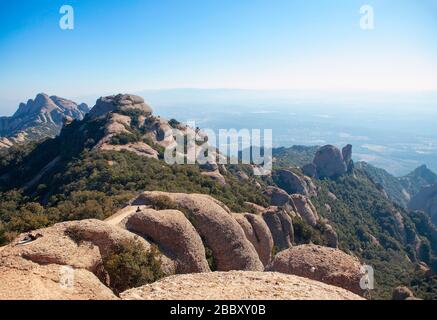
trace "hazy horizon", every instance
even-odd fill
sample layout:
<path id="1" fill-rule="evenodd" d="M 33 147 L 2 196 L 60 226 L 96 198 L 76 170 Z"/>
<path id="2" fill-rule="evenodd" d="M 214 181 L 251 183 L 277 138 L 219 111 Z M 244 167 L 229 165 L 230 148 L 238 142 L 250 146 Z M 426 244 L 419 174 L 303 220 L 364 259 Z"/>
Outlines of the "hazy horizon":
<path id="1" fill-rule="evenodd" d="M 143 96 L 159 114 L 182 121 L 197 119 L 200 125 L 215 128 L 275 128 L 274 141 L 276 146 L 353 143 L 356 158 L 366 160 L 399 175 L 425 163 L 437 171 L 437 130 L 433 121 L 437 115 L 437 42 L 434 37 L 437 26 L 437 1 L 378 0 L 318 1 L 263 0 L 219 1 L 179 0 L 147 1 L 135 0 L 99 2 L 72 0 L 68 3 L 74 11 L 74 26 L 66 31 L 60 27 L 60 9 L 65 3 L 60 0 L 30 0 L 17 2 L 0 3 L 0 115 L 11 116 L 20 104 L 42 92 L 85 103 L 92 107 L 98 97 L 120 93 L 131 93 Z M 372 9 L 372 23 L 363 28 L 363 5 Z"/>

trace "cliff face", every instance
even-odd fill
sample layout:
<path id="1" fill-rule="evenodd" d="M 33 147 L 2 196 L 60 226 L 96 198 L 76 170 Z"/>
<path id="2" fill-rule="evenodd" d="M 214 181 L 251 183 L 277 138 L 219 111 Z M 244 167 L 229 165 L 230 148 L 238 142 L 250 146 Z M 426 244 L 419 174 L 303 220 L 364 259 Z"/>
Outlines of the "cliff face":
<path id="1" fill-rule="evenodd" d="M 35 99 L 31 99 L 26 103 L 21 103 L 18 109 L 12 117 L 0 117 L 0 148 L 6 148 L 16 144 L 25 142 L 31 140 L 40 140 L 49 137 L 54 137 L 59 133 L 63 125 L 64 119 L 82 120 L 89 110 L 87 104 L 78 104 L 69 100 L 55 96 L 50 96 L 42 93 L 37 95 Z"/>

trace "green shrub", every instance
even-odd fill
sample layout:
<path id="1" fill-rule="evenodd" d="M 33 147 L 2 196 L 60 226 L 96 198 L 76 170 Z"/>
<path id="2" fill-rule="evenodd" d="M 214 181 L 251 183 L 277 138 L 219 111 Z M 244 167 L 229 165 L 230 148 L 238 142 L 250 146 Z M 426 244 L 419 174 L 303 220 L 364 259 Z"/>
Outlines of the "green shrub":
<path id="1" fill-rule="evenodd" d="M 152 246 L 150 250 L 146 252 L 142 244 L 137 241 L 128 241 L 118 244 L 114 249 L 113 253 L 104 258 L 103 262 L 105 270 L 108 272 L 110 280 L 110 287 L 118 294 L 131 288 L 138 287 L 154 282 L 162 278 L 164 275 L 162 271 L 160 259 L 159 260 L 160 254 L 158 250 L 155 246 Z"/>
<path id="2" fill-rule="evenodd" d="M 180 122 L 174 119 L 172 119 L 169 121 L 169 125 L 173 128 L 178 128 L 176 127 L 180 125 Z"/>
<path id="3" fill-rule="evenodd" d="M 301 219 L 296 217 L 297 218 L 292 218 L 294 231 L 294 240 L 296 244 L 306 244 L 310 243 L 313 239 L 314 237 L 313 235 L 314 233 L 311 227 Z"/>
<path id="4" fill-rule="evenodd" d="M 110 143 L 113 145 L 126 145 L 130 143 L 134 143 L 140 141 L 140 137 L 137 135 L 132 133 L 128 133 L 122 132 L 124 133 L 120 133 L 112 137 Z"/>

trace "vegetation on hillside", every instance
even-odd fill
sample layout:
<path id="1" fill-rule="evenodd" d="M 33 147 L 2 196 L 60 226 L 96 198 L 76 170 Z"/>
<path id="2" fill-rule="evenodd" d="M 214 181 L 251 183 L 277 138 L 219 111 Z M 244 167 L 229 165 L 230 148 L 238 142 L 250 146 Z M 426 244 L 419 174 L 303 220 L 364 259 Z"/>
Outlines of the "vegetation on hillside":
<path id="1" fill-rule="evenodd" d="M 128 242 L 119 243 L 111 254 L 104 258 L 103 263 L 105 271 L 108 273 L 110 282 L 110 287 L 118 294 L 132 288 L 137 288 L 147 284 L 152 283 L 160 279 L 164 276 L 161 266 L 160 255 L 158 249 L 153 245 L 149 251 L 145 252 L 141 243 L 134 241 L 126 241 Z"/>
<path id="2" fill-rule="evenodd" d="M 386 197 L 384 189 L 391 191 L 389 183 L 391 179 L 384 179 L 385 184 L 383 189 L 376 177 L 382 177 L 383 170 L 369 166 L 371 170 L 358 165 L 354 172 L 334 179 L 314 180 L 318 187 L 317 196 L 312 197 L 312 201 L 323 218 L 328 220 L 338 234 L 339 240 L 339 247 L 344 251 L 357 256 L 363 261 L 374 268 L 376 281 L 372 297 L 390 299 L 392 294 L 392 289 L 400 285 L 409 285 L 420 298 L 430 298 L 435 290 L 433 278 L 426 277 L 417 270 L 418 262 L 425 262 L 436 271 L 437 237 L 437 231 L 426 214 L 418 212 L 410 213 Z M 311 162 L 307 148 L 296 147 L 288 149 L 282 148 L 280 153 L 276 153 L 274 167 L 296 170 L 296 166 Z M 295 228 L 295 237 L 299 243 L 317 242 L 321 240 L 318 230 L 293 220 Z M 394 189 L 401 197 L 400 184 L 397 180 Z M 416 251 L 416 234 L 419 238 L 421 245 Z M 400 216 L 403 223 L 399 223 Z"/>
<path id="3" fill-rule="evenodd" d="M 90 218 L 105 219 L 122 207 L 140 191 L 159 191 L 208 194 L 222 201 L 234 211 L 240 212 L 245 210 L 244 202 L 248 201 L 267 206 L 267 201 L 254 184 L 239 179 L 236 173 L 240 171 L 251 172 L 247 166 L 230 166 L 224 174 L 227 182 L 225 186 L 208 177 L 203 176 L 198 165 L 168 165 L 162 161 L 146 158 L 127 151 L 118 152 L 114 151 L 96 152 L 92 149 L 104 134 L 103 128 L 106 118 L 94 120 L 75 121 L 64 129 L 59 137 L 48 140 L 36 146 L 30 146 L 21 152 L 15 149 L 10 149 L 14 155 L 18 153 L 19 157 L 7 156 L 0 166 L 0 245 L 9 242 L 19 233 L 47 226 L 57 222 Z M 54 159 L 58 159 L 48 171 L 43 170 Z M 28 184 L 42 172 L 36 184 Z M 251 179 L 256 179 L 252 174 Z"/>
<path id="4" fill-rule="evenodd" d="M 315 146 L 293 146 L 289 148 L 280 147 L 282 148 L 276 148 L 272 150 L 272 154 L 274 159 L 274 166 L 277 168 L 281 168 L 302 167 L 307 164 L 312 163 L 315 155 L 319 147 Z"/>

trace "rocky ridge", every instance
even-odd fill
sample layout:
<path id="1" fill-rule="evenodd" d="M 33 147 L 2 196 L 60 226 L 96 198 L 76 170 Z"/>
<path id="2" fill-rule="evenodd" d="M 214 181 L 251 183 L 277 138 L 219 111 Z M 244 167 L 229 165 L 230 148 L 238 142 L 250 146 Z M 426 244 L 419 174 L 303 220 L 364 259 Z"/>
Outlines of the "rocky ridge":
<path id="1" fill-rule="evenodd" d="M 129 291 L 119 296 L 124 299 L 163 299 L 182 296 L 186 299 L 197 299 L 201 293 L 209 292 L 205 299 L 217 298 L 219 293 L 227 293 L 219 299 L 264 299 L 268 298 L 287 299 L 360 299 L 344 289 L 301 278 L 273 273 L 261 273 L 272 258 L 273 239 L 269 225 L 260 214 L 233 214 L 225 205 L 209 196 L 192 194 L 176 194 L 157 192 L 145 192 L 131 202 L 131 206 L 127 207 L 106 221 L 88 220 L 61 223 L 48 228 L 21 235 L 13 242 L 0 250 L 0 274 L 3 280 L 0 284 L 0 298 L 9 299 L 119 299 L 108 287 L 111 281 L 102 261 L 115 250 L 117 244 L 128 240 L 139 241 L 145 251 L 150 251 L 153 244 L 159 248 L 162 267 L 165 275 L 190 273 L 190 275 L 171 277 L 151 285 Z M 177 280 L 177 290 L 156 295 L 149 292 L 155 288 L 167 286 Z M 211 272 L 208 263 L 206 249 L 211 250 L 216 270 L 225 272 Z M 62 272 L 74 272 L 74 283 L 71 288 L 66 283 Z M 243 291 L 229 291 L 244 282 L 252 285 L 245 285 Z M 322 269 L 321 261 L 309 260 L 318 268 Z M 299 274 L 299 271 L 280 270 L 285 273 Z M 215 286 L 215 281 L 220 282 L 220 286 Z M 341 287 L 344 283 L 334 283 Z M 217 289 L 210 291 L 211 285 Z M 274 262 L 272 269 L 279 264 Z M 306 292 L 306 287 L 311 293 Z"/>
<path id="2" fill-rule="evenodd" d="M 21 103 L 18 109 L 12 117 L 0 117 L 0 148 L 8 148 L 16 144 L 23 143 L 27 141 L 35 141 L 56 136 L 60 131 L 65 121 L 78 120 L 82 120 L 89 111 L 87 104 L 78 104 L 72 101 L 56 96 L 49 96 L 43 93 L 39 93 L 35 99 L 31 99 L 26 103 Z"/>

